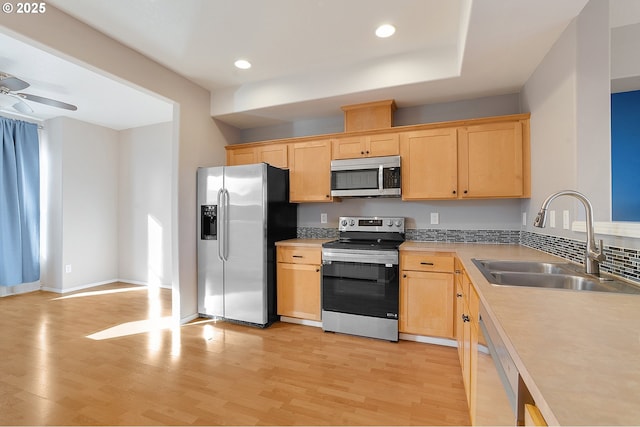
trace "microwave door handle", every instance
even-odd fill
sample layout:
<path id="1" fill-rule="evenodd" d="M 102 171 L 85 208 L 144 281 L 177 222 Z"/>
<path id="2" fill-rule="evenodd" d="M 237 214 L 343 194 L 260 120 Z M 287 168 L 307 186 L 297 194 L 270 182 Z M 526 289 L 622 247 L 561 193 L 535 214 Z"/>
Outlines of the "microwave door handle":
<path id="1" fill-rule="evenodd" d="M 378 176 L 378 187 L 379 191 L 383 191 L 384 189 L 383 176 L 384 178 L 384 169 L 383 165 L 379 165 Z"/>

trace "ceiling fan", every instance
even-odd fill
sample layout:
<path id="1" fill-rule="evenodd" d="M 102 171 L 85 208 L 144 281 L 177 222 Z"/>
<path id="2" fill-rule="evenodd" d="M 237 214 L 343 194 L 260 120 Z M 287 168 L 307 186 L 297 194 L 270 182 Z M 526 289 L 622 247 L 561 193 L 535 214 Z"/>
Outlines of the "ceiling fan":
<path id="1" fill-rule="evenodd" d="M 76 111 L 77 107 L 74 105 L 48 98 L 26 93 L 16 92 L 28 88 L 30 84 L 18 78 L 6 73 L 0 71 L 0 109 L 8 107 L 13 107 L 16 111 L 27 114 L 35 112 L 24 100 L 32 101 L 59 108 Z"/>

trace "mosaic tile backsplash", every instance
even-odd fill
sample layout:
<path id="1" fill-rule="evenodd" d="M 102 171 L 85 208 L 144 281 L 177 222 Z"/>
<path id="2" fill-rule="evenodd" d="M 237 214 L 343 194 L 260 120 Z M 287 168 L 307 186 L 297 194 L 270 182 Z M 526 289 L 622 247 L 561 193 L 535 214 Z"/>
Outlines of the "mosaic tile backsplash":
<path id="1" fill-rule="evenodd" d="M 518 230 L 456 230 L 434 229 L 406 229 L 405 240 L 458 243 L 515 244 L 519 244 L 546 252 L 583 265 L 586 243 L 581 241 Z M 601 265 L 601 270 L 640 283 L 640 250 L 605 245 L 604 251 L 607 258 Z M 338 238 L 338 230 L 333 228 L 306 227 L 298 227 L 297 232 L 297 238 Z"/>

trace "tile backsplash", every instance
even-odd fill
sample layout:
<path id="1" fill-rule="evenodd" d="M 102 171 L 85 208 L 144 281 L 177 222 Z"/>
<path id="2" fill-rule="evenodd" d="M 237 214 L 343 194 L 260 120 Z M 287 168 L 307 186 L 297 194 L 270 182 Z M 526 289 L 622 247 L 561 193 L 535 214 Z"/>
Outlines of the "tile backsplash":
<path id="1" fill-rule="evenodd" d="M 584 263 L 585 242 L 556 236 L 552 236 L 517 230 L 457 230 L 435 229 L 406 229 L 406 240 L 458 243 L 516 244 L 518 244 L 540 250 L 580 264 Z M 640 282 L 640 250 L 605 245 L 604 251 L 607 258 L 601 265 L 601 270 L 633 281 Z M 306 227 L 298 227 L 297 232 L 297 238 L 338 238 L 338 230 L 334 228 Z"/>

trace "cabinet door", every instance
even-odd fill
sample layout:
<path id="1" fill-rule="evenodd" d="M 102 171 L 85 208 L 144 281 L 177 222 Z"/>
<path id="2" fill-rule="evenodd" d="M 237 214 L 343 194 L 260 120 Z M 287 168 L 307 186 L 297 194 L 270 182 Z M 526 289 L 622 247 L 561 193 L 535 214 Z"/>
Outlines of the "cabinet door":
<path id="1" fill-rule="evenodd" d="M 336 160 L 339 159 L 345 159 L 365 157 L 365 141 L 363 136 L 355 136 L 353 137 L 348 137 L 336 139 L 332 141 L 332 159 Z"/>
<path id="2" fill-rule="evenodd" d="M 431 130 L 408 132 L 400 134 L 400 150 L 402 161 L 402 200 L 437 199 L 457 199 L 457 137 L 455 128 L 444 128 Z"/>
<path id="3" fill-rule="evenodd" d="M 270 144 L 263 146 L 259 147 L 257 155 L 257 162 L 259 163 L 263 162 L 275 167 L 286 169 L 289 167 L 288 162 L 288 148 L 287 144 Z"/>
<path id="4" fill-rule="evenodd" d="M 430 336 L 453 337 L 453 274 L 441 273 L 433 273 L 410 271 L 403 271 L 400 286 L 400 317 L 399 328 L 401 332 Z"/>
<path id="5" fill-rule="evenodd" d="M 456 333 L 456 339 L 458 347 L 458 354 L 461 366 L 462 368 L 464 365 L 464 347 L 463 345 L 465 340 L 464 329 L 463 327 L 464 323 L 462 319 L 464 312 L 464 295 L 462 289 L 462 285 L 456 280 L 455 308 L 455 312 L 454 321 Z"/>
<path id="6" fill-rule="evenodd" d="M 227 161 L 226 165 L 229 166 L 251 164 L 257 163 L 256 147 L 248 147 L 246 148 L 240 148 L 227 150 Z"/>
<path id="7" fill-rule="evenodd" d="M 366 137 L 365 154 L 368 156 L 391 156 L 399 154 L 399 133 L 391 133 L 387 134 L 371 135 Z"/>
<path id="8" fill-rule="evenodd" d="M 475 198 L 494 197 L 523 197 L 524 191 L 523 144 L 522 123 L 518 121 L 507 122 L 463 127 L 459 129 L 459 188 L 461 192 L 461 197 Z"/>
<path id="9" fill-rule="evenodd" d="M 280 315 L 317 321 L 321 320 L 320 289 L 321 278 L 320 273 L 320 265 L 302 264 L 277 263 L 277 313 Z"/>
<path id="10" fill-rule="evenodd" d="M 333 200 L 330 195 L 331 181 L 330 165 L 331 157 L 331 145 L 330 140 L 323 140 L 291 144 L 290 159 L 290 200 L 293 202 L 329 202 Z"/>

